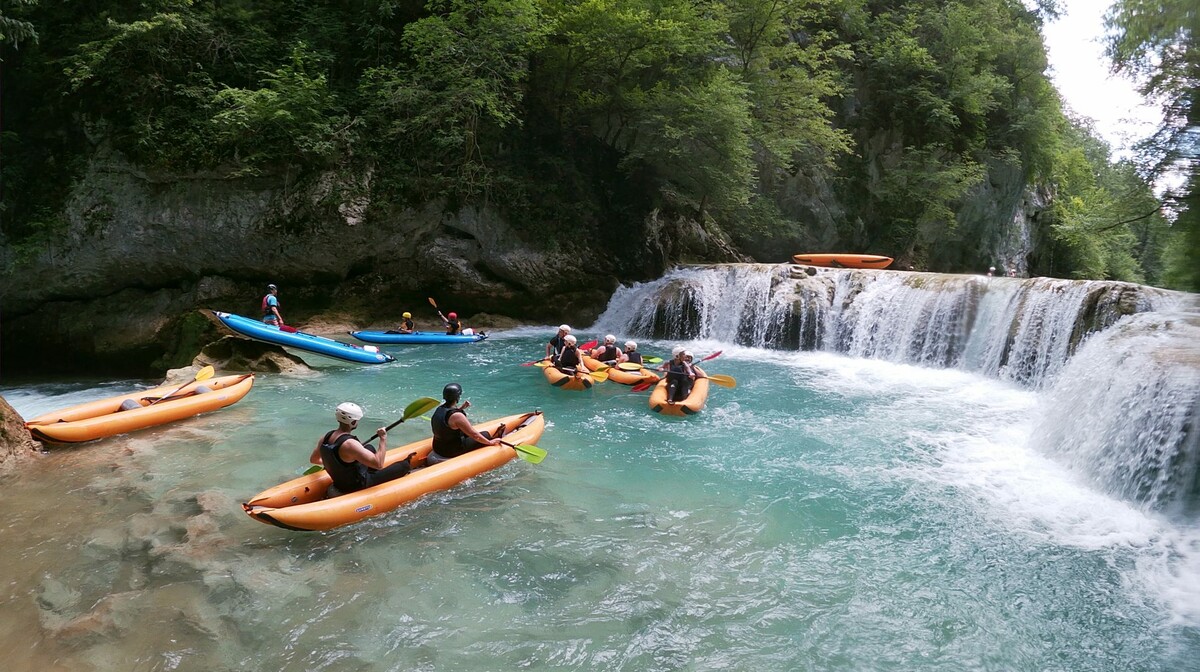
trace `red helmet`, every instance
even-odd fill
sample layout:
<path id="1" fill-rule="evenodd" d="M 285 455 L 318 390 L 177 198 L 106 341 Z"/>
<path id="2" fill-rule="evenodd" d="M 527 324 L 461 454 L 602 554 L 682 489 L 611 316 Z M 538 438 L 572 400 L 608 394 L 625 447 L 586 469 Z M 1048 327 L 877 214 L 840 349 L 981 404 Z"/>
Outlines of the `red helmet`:
<path id="1" fill-rule="evenodd" d="M 457 313 L 455 312 L 449 312 L 447 316 L 451 319 L 457 319 Z"/>

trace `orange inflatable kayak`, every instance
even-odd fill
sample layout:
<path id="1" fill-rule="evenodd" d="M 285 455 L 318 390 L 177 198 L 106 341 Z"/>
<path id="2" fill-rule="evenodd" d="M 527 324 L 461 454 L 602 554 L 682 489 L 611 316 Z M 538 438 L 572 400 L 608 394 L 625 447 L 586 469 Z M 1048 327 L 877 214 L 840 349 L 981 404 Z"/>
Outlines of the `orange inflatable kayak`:
<path id="1" fill-rule="evenodd" d="M 817 266 L 843 268 L 863 268 L 882 269 L 888 267 L 894 260 L 889 257 L 874 255 L 829 253 L 831 254 L 797 254 L 792 257 L 793 263 Z"/>
<path id="2" fill-rule="evenodd" d="M 412 462 L 414 470 L 403 477 L 362 490 L 326 499 L 325 494 L 332 482 L 331 477 L 324 470 L 292 480 L 263 491 L 242 505 L 246 513 L 256 520 L 290 530 L 305 531 L 326 530 L 391 511 L 430 492 L 445 490 L 463 481 L 503 465 L 518 456 L 513 448 L 503 445 L 482 447 L 432 466 L 423 466 L 432 446 L 431 437 L 399 447 L 389 447 L 386 460 L 388 466 L 415 452 Z M 513 415 L 476 425 L 477 430 L 493 432 L 503 422 L 508 429 L 502 439 L 512 444 L 535 443 L 543 433 L 545 422 L 540 412 Z"/>
<path id="3" fill-rule="evenodd" d="M 227 376 L 189 383 L 181 388 L 177 385 L 165 386 L 89 402 L 39 416 L 24 423 L 34 437 L 42 442 L 63 443 L 82 442 L 152 427 L 228 406 L 242 399 L 250 390 L 254 382 L 254 374 Z M 123 406 L 139 405 L 128 410 L 121 410 Z M 208 389 L 197 394 L 197 388 Z M 157 403 L 150 403 L 169 394 Z"/>
<path id="4" fill-rule="evenodd" d="M 622 364 L 617 365 L 607 369 L 608 380 L 625 385 L 632 385 L 658 379 L 658 375 L 647 369 L 641 368 L 634 370 L 621 369 Z M 602 366 L 601 362 L 585 355 L 584 360 L 589 369 L 595 371 L 598 367 Z M 629 366 L 627 362 L 624 366 Z"/>
<path id="5" fill-rule="evenodd" d="M 581 391 L 590 389 L 594 383 L 592 376 L 586 373 L 578 372 L 571 374 L 566 373 L 553 366 L 547 366 L 542 368 L 546 380 L 553 386 L 566 390 Z"/>
<path id="6" fill-rule="evenodd" d="M 707 378 L 697 377 L 688 396 L 684 400 L 669 404 L 667 400 L 667 389 L 668 383 L 665 377 L 654 387 L 649 400 L 649 406 L 651 410 L 665 415 L 680 416 L 693 415 L 700 412 L 706 404 L 710 384 Z M 707 375 L 698 367 L 693 366 L 699 376 Z"/>

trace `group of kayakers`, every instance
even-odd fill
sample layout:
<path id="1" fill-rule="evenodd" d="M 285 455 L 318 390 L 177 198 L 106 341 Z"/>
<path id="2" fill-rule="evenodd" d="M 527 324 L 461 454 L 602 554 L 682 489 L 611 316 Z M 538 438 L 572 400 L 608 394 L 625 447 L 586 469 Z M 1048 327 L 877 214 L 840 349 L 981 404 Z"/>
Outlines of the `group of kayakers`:
<path id="1" fill-rule="evenodd" d="M 263 296 L 261 303 L 262 317 L 262 322 L 282 328 L 286 326 L 280 312 L 279 289 L 274 283 L 267 285 L 267 294 Z M 456 312 L 451 311 L 444 315 L 438 308 L 437 313 L 442 320 L 448 336 L 465 334 Z M 402 321 L 396 330 L 389 330 L 385 333 L 411 334 L 416 332 L 411 312 L 405 311 L 402 315 Z"/>
<path id="2" fill-rule="evenodd" d="M 581 351 L 569 325 L 561 324 L 546 346 L 546 358 L 552 366 L 570 375 L 578 372 L 591 373 L 585 359 L 585 355 L 605 366 L 614 367 L 626 362 L 642 365 L 644 361 L 635 340 L 625 341 L 623 350 L 616 346 L 617 339 L 615 335 L 609 334 L 594 348 L 589 351 Z M 687 398 L 697 377 L 706 375 L 693 362 L 694 358 L 691 352 L 680 346 L 672 350 L 672 358 L 659 366 L 656 370 L 665 372 L 668 386 L 667 403 L 672 405 Z"/>

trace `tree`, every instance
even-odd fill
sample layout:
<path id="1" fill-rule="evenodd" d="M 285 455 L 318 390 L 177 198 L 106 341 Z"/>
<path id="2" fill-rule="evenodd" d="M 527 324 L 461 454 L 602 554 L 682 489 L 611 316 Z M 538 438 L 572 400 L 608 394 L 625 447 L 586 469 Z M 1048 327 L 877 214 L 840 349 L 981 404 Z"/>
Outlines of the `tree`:
<path id="1" fill-rule="evenodd" d="M 1139 80 L 1141 94 L 1161 103 L 1164 122 L 1153 136 L 1138 146 L 1148 173 L 1160 176 L 1170 172 L 1182 173 L 1185 185 L 1176 193 L 1168 194 L 1166 206 L 1178 212 L 1174 225 L 1177 229 L 1171 265 L 1166 277 L 1181 288 L 1200 292 L 1200 217 L 1197 188 L 1200 177 L 1200 51 L 1196 47 L 1198 17 L 1194 0 L 1117 0 L 1106 15 L 1106 24 L 1113 32 L 1109 35 L 1108 52 L 1116 72 L 1129 74 Z"/>

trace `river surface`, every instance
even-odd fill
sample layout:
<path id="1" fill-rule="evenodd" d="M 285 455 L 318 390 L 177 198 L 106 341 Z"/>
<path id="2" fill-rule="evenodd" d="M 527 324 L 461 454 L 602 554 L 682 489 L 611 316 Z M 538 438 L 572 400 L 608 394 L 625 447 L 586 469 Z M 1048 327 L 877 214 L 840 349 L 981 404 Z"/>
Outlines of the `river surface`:
<path id="1" fill-rule="evenodd" d="M 386 347 L 399 361 L 381 366 L 348 365 L 312 357 L 317 373 L 301 376 L 259 374 L 252 393 L 232 407 L 168 426 L 52 451 L 5 480 L 0 538 L 0 636 L 9 670 L 570 670 L 1058 671 L 1200 670 L 1200 529 L 1111 497 L 1033 448 L 1041 392 L 971 373 L 857 359 L 829 353 L 768 351 L 711 341 L 687 343 L 698 357 L 721 350 L 706 370 L 737 377 L 736 390 L 713 386 L 706 411 L 688 419 L 663 418 L 648 411 L 647 396 L 609 382 L 580 394 L 548 387 L 537 368 L 518 365 L 539 355 L 550 330 L 519 329 L 477 345 Z M 248 519 L 238 504 L 265 488 L 298 475 L 340 401 L 355 400 L 367 410 L 360 437 L 399 418 L 406 403 L 461 381 L 477 421 L 542 408 L 549 423 L 539 445 L 551 454 L 538 466 L 521 460 L 385 515 L 329 532 L 299 534 Z M 25 417 L 155 382 L 92 381 L 1 387 L 0 392 Z M 392 447 L 424 437 L 429 423 L 417 420 L 392 430 Z M 676 342 L 650 341 L 641 350 L 664 356 Z"/>

